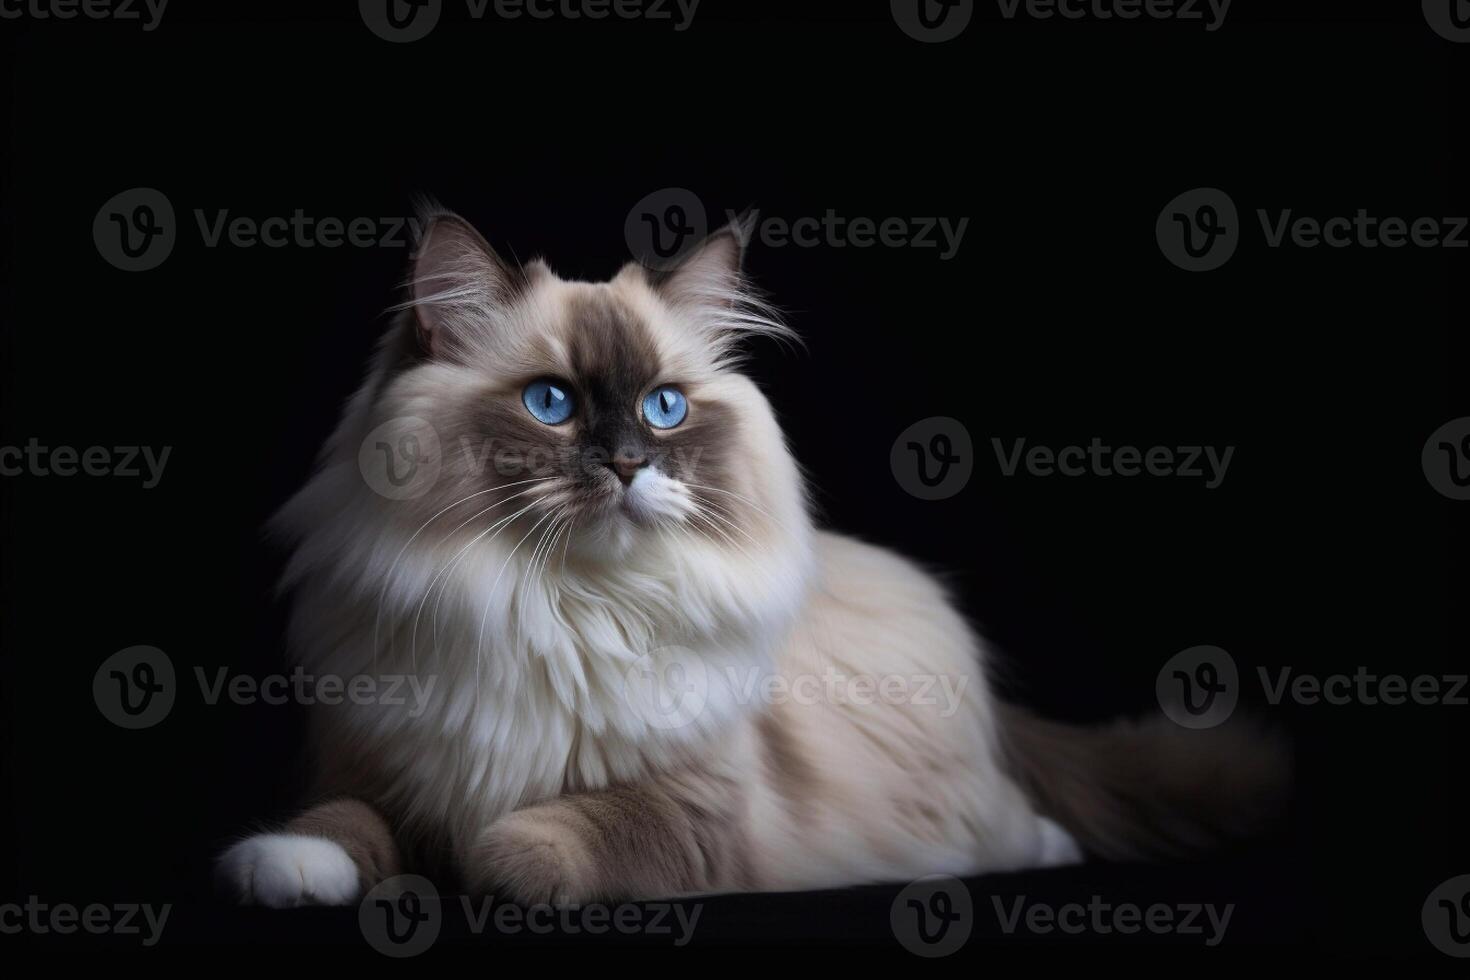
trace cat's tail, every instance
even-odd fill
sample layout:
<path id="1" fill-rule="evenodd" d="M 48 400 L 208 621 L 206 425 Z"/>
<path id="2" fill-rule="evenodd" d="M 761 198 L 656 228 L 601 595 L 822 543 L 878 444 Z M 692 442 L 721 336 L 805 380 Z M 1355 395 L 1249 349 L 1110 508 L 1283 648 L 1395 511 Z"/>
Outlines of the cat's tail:
<path id="1" fill-rule="evenodd" d="M 1253 719 L 1238 717 L 1218 727 L 1196 730 L 1182 728 L 1162 715 L 1089 727 L 1046 720 L 1012 704 L 996 703 L 997 717 L 1005 761 L 1040 813 L 1065 827 L 1089 854 L 1111 860 L 1141 860 L 1187 856 L 1267 833 L 1284 812 L 1290 791 L 1291 757 L 1286 739 Z"/>

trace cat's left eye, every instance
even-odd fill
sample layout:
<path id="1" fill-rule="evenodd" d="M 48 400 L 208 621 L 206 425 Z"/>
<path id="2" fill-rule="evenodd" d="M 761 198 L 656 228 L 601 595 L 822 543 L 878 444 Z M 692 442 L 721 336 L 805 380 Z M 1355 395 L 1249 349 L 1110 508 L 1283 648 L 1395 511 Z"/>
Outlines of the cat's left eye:
<path id="1" fill-rule="evenodd" d="M 685 419 L 688 409 L 687 399 L 678 388 L 666 385 L 655 389 L 645 397 L 642 408 L 644 416 L 650 425 L 659 429 L 669 429 L 677 426 Z"/>

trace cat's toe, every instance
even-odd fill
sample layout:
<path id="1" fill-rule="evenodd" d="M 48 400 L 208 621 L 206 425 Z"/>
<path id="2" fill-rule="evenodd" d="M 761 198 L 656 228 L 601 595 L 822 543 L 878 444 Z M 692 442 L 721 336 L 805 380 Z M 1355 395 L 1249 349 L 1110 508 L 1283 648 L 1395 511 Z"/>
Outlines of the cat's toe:
<path id="1" fill-rule="evenodd" d="M 358 899 L 361 890 L 357 865 L 340 845 L 324 838 L 293 834 L 265 834 L 251 837 L 236 843 L 221 855 L 216 866 L 217 879 L 224 891 L 241 904 L 280 908 L 308 905 L 347 905 Z"/>
<path id="2" fill-rule="evenodd" d="M 1039 866 L 1052 867 L 1079 864 L 1085 862 L 1084 854 L 1073 836 L 1053 820 L 1039 817 L 1041 842 Z"/>
<path id="3" fill-rule="evenodd" d="M 496 894 L 522 905 L 548 904 L 561 905 L 582 903 L 592 899 L 593 867 L 585 845 L 575 832 L 562 825 L 511 814 L 492 825 L 482 837 L 476 850 L 475 864 L 478 869 L 475 885 L 483 892 Z"/>

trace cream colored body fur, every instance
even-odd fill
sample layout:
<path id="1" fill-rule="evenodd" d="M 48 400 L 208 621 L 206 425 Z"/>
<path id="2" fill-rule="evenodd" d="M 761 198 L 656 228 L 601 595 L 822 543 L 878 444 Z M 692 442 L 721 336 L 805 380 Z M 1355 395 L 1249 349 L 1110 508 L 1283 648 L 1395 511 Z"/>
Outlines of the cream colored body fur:
<path id="1" fill-rule="evenodd" d="M 706 800 L 735 857 L 685 874 L 678 890 L 796 889 L 1016 868 L 1075 860 L 1076 848 L 1063 831 L 1038 815 L 1002 767 L 980 644 L 931 576 L 889 552 L 812 528 L 802 483 L 766 399 L 750 381 L 718 360 L 717 346 L 697 333 L 720 288 L 712 271 L 672 299 L 656 293 L 634 268 L 606 285 L 565 282 L 545 272 L 502 327 L 550 337 L 553 359 L 570 305 L 603 301 L 639 313 L 666 360 L 703 400 L 738 407 L 738 422 L 726 433 L 741 464 L 722 499 L 729 505 L 698 534 L 668 532 L 688 521 L 690 484 L 649 466 L 627 486 L 628 500 L 670 522 L 660 529 L 601 513 L 550 537 L 551 513 L 513 516 L 534 494 L 457 526 L 479 508 L 462 503 L 446 517 L 374 493 L 359 472 L 358 450 L 370 433 L 409 417 L 435 419 L 435 399 L 469 377 L 460 366 L 429 364 L 388 380 L 383 360 L 348 409 L 316 475 L 277 523 L 297 545 L 285 584 L 296 592 L 291 651 L 310 671 L 341 676 L 414 674 L 435 684 L 427 704 L 346 704 L 312 709 L 312 757 L 321 793 L 354 795 L 380 809 L 403 839 L 447 856 L 471 888 L 527 879 L 504 868 L 549 841 L 560 864 L 552 898 L 630 897 L 665 886 L 587 866 L 578 844 L 561 841 L 526 808 L 602 787 L 662 783 L 685 799 Z M 225 854 L 225 871 L 251 899 L 272 904 L 341 900 L 341 888 L 314 890 L 312 859 L 283 844 L 274 853 L 257 841 Z M 771 697 L 771 678 L 884 681 L 954 693 L 959 699 Z M 515 373 L 514 345 L 502 345 L 473 369 Z M 268 891 L 272 861 L 299 869 L 301 885 Z"/>

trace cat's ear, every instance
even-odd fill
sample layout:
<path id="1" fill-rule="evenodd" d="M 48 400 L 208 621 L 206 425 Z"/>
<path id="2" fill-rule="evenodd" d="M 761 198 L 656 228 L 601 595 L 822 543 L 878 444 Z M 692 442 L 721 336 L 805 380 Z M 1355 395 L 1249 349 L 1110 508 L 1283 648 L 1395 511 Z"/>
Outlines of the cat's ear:
<path id="1" fill-rule="evenodd" d="M 673 268 L 660 271 L 646 270 L 650 285 L 671 304 L 696 307 L 716 307 L 740 302 L 744 285 L 742 269 L 745 250 L 754 221 L 754 213 L 746 213 L 714 232 L 692 248 Z"/>
<path id="2" fill-rule="evenodd" d="M 781 319 L 780 315 L 749 282 L 742 271 L 745 248 L 755 227 L 757 213 L 749 211 L 709 236 L 689 251 L 674 268 L 664 271 L 642 270 L 650 287 L 672 306 L 681 310 L 696 329 L 704 332 L 718 363 L 732 366 L 740 360 L 739 342 L 745 337 L 763 336 L 794 345 L 800 345 L 800 339 Z"/>
<path id="3" fill-rule="evenodd" d="M 448 212 L 427 207 L 421 209 L 418 239 L 408 282 L 410 297 L 404 306 L 412 308 L 420 351 L 432 357 L 449 357 L 463 350 L 477 332 L 489 327 L 527 286 L 527 275 L 522 269 L 503 260 L 488 243 L 465 219 Z"/>

